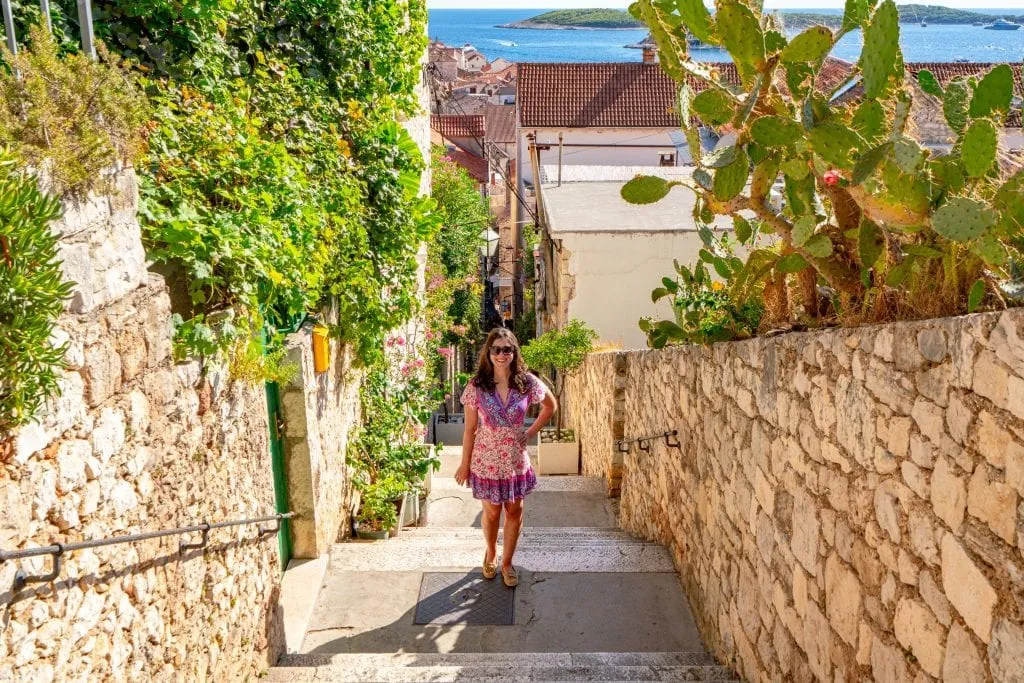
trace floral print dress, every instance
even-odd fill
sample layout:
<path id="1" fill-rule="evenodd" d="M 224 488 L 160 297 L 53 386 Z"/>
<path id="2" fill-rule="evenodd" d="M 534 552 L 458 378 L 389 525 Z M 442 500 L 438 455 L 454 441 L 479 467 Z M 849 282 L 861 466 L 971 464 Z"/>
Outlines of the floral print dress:
<path id="1" fill-rule="evenodd" d="M 479 388 L 471 380 L 460 399 L 466 410 L 476 409 L 478 413 L 478 425 L 473 446 L 469 480 L 475 498 L 498 504 L 523 498 L 535 488 L 537 480 L 525 447 L 519 446 L 517 437 L 523 428 L 528 406 L 540 403 L 545 395 L 544 385 L 534 375 L 526 375 L 526 393 L 519 392 L 514 386 L 510 386 L 507 401 L 503 403 L 497 390 L 489 391 Z"/>

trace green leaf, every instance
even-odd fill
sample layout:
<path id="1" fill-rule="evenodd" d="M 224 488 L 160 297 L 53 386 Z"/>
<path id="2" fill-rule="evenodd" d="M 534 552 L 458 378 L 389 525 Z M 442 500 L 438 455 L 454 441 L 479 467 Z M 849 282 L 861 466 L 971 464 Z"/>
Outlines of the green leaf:
<path id="1" fill-rule="evenodd" d="M 917 74 L 917 80 L 920 87 L 926 93 L 941 98 L 944 96 L 943 88 L 932 72 L 926 69 L 922 69 Z"/>
<path id="2" fill-rule="evenodd" d="M 750 172 L 749 161 L 745 152 L 742 148 L 737 148 L 736 157 L 732 163 L 717 170 L 714 175 L 713 184 L 713 194 L 721 201 L 727 201 L 738 195 L 746 185 Z"/>
<path id="3" fill-rule="evenodd" d="M 854 165 L 852 153 L 863 145 L 863 140 L 855 131 L 843 125 L 831 123 L 827 123 L 816 127 L 810 131 L 809 138 L 812 148 L 816 154 L 826 161 L 842 169 L 852 169 Z"/>
<path id="4" fill-rule="evenodd" d="M 651 296 L 652 303 L 655 303 L 662 299 L 670 294 L 666 288 L 657 288 L 652 291 Z"/>
<path id="5" fill-rule="evenodd" d="M 942 258 L 943 252 L 935 248 L 917 244 L 907 244 L 902 247 L 905 253 L 921 258 L 930 259 Z"/>
<path id="6" fill-rule="evenodd" d="M 787 44 L 787 41 L 784 35 L 775 30 L 769 30 L 765 32 L 765 48 L 766 54 L 774 54 L 785 48 Z"/>
<path id="7" fill-rule="evenodd" d="M 830 256 L 833 252 L 833 244 L 830 238 L 823 233 L 819 233 L 812 236 L 803 246 L 805 251 L 815 257 L 820 258 L 824 258 Z"/>
<path id="8" fill-rule="evenodd" d="M 1013 96 L 1014 79 L 1012 70 L 1009 64 L 1001 64 L 996 66 L 985 75 L 974 89 L 970 104 L 969 112 L 971 117 L 978 118 L 990 116 L 995 112 L 1005 113 L 1009 111 Z"/>
<path id="9" fill-rule="evenodd" d="M 979 279 L 974 282 L 969 291 L 968 298 L 968 305 L 967 309 L 970 314 L 976 311 L 983 301 L 986 289 L 986 284 L 984 279 Z"/>
<path id="10" fill-rule="evenodd" d="M 753 231 L 749 222 L 741 216 L 736 215 L 733 217 L 734 231 L 737 239 L 742 245 L 748 242 L 752 236 Z"/>
<path id="11" fill-rule="evenodd" d="M 764 116 L 754 120 L 750 130 L 751 136 L 758 144 L 772 148 L 789 146 L 802 136 L 803 130 L 797 122 L 791 119 L 775 116 Z"/>
<path id="12" fill-rule="evenodd" d="M 807 215 L 799 218 L 795 221 L 792 232 L 792 240 L 794 245 L 799 246 L 804 246 L 814 233 L 817 227 L 817 218 L 812 215 Z"/>
<path id="13" fill-rule="evenodd" d="M 953 131 L 959 134 L 964 128 L 967 122 L 968 108 L 968 101 L 971 93 L 969 84 L 964 79 L 956 79 L 947 85 L 943 101 L 943 110 L 947 123 Z"/>
<path id="14" fill-rule="evenodd" d="M 833 35 L 830 29 L 824 26 L 811 26 L 793 38 L 782 52 L 780 58 L 783 63 L 819 63 L 833 46 Z"/>
<path id="15" fill-rule="evenodd" d="M 854 167 L 852 174 L 852 182 L 855 184 L 861 184 L 871 176 L 892 148 L 892 143 L 887 142 L 864 153 L 858 160 Z"/>
<path id="16" fill-rule="evenodd" d="M 638 176 L 627 182 L 621 189 L 620 194 L 623 200 L 629 203 L 638 205 L 654 203 L 664 198 L 675 184 L 655 176 Z"/>
<path id="17" fill-rule="evenodd" d="M 915 262 L 913 256 L 908 256 L 888 273 L 886 279 L 886 284 L 891 287 L 898 288 L 902 286 L 911 275 Z"/>
<path id="18" fill-rule="evenodd" d="M 894 0 L 884 0 L 875 13 L 864 32 L 864 45 L 861 52 L 860 66 L 864 81 L 866 98 L 871 99 L 881 97 L 889 87 L 890 79 L 897 75 L 896 69 L 899 65 L 899 13 Z"/>
<path id="19" fill-rule="evenodd" d="M 998 135 L 995 125 L 989 119 L 981 119 L 972 122 L 964 134 L 961 147 L 961 156 L 967 176 L 977 178 L 986 175 L 995 165 L 998 140 Z"/>
<path id="20" fill-rule="evenodd" d="M 798 159 L 788 159 L 781 164 L 781 169 L 785 175 L 798 181 L 806 179 L 810 173 L 810 167 L 805 159 L 796 158 Z"/>
<path id="21" fill-rule="evenodd" d="M 866 268 L 874 267 L 882 253 L 885 245 L 885 240 L 882 232 L 876 224 L 866 217 L 862 217 L 858 237 L 858 251 L 861 264 Z"/>
<path id="22" fill-rule="evenodd" d="M 763 64 L 765 59 L 764 39 L 758 18 L 749 7 L 738 2 L 730 2 L 721 4 L 714 18 L 722 45 L 730 53 L 743 82 L 749 83 Z"/>
<path id="23" fill-rule="evenodd" d="M 714 126 L 722 125 L 730 120 L 733 115 L 734 100 L 718 89 L 708 89 L 695 96 L 692 106 L 704 123 Z"/>
<path id="24" fill-rule="evenodd" d="M 994 225 L 996 216 L 986 204 L 973 199 L 956 197 L 951 199 L 937 210 L 932 218 L 932 226 L 937 233 L 948 239 L 959 242 L 963 242 L 978 238 Z"/>
<path id="25" fill-rule="evenodd" d="M 789 274 L 799 272 L 807 268 L 809 264 L 805 258 L 798 253 L 793 252 L 783 257 L 776 263 L 775 268 L 778 272 Z"/>

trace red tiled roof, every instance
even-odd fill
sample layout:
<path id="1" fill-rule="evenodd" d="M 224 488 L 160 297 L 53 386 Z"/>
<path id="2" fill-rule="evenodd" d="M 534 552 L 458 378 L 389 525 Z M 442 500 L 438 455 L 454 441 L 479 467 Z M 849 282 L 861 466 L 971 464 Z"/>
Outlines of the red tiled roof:
<path id="1" fill-rule="evenodd" d="M 485 110 L 485 117 L 486 139 L 499 143 L 510 143 L 515 141 L 515 107 L 510 105 L 498 105 L 488 104 Z"/>
<path id="2" fill-rule="evenodd" d="M 471 137 L 483 138 L 485 132 L 485 117 L 481 115 L 462 116 L 458 115 L 431 115 L 431 128 L 443 136 L 448 138 Z"/>
<path id="3" fill-rule="evenodd" d="M 466 169 L 473 178 L 480 182 L 485 183 L 488 179 L 488 169 L 487 162 L 482 158 L 467 152 L 459 148 L 453 150 L 448 152 L 448 156 L 457 164 Z"/>
<path id="4" fill-rule="evenodd" d="M 657 64 L 641 63 L 519 63 L 519 93 L 521 125 L 528 127 L 533 126 L 658 128 L 679 126 L 676 110 L 678 91 L 676 84 Z M 841 60 L 830 60 L 819 75 L 818 88 L 829 92 L 851 74 L 852 65 Z M 708 63 L 726 83 L 739 83 L 739 78 L 734 63 Z M 690 86 L 698 93 L 705 88 L 703 81 L 689 76 Z"/>

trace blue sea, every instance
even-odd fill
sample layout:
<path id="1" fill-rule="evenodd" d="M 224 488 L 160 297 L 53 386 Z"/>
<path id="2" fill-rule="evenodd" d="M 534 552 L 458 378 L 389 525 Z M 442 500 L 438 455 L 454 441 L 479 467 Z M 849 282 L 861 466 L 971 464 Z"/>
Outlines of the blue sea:
<path id="1" fill-rule="evenodd" d="M 641 58 L 638 50 L 623 47 L 643 40 L 647 32 L 643 30 L 567 30 L 501 29 L 499 25 L 531 18 L 547 9 L 449 10 L 430 10 L 430 36 L 453 46 L 472 44 L 490 60 L 502 57 L 518 62 L 638 62 Z M 914 62 L 966 60 L 976 62 L 1018 62 L 1024 59 L 1024 28 L 1016 31 L 993 31 L 970 25 L 933 25 L 901 24 L 901 41 L 905 61 Z M 853 61 L 859 54 L 863 41 L 858 31 L 843 37 L 833 54 L 837 57 Z M 701 61 L 725 61 L 729 57 L 722 50 L 694 50 L 694 56 Z M 972 9 L 977 12 L 999 16 L 1007 11 Z M 825 13 L 837 13 L 837 10 L 806 10 Z"/>

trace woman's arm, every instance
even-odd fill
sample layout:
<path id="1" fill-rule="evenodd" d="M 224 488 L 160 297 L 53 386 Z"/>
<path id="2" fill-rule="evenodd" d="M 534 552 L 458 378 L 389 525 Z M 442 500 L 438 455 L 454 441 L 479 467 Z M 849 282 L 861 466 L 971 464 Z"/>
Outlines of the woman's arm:
<path id="1" fill-rule="evenodd" d="M 544 389 L 544 396 L 540 403 L 541 407 L 540 413 L 530 428 L 526 430 L 524 435 L 527 442 L 539 433 L 540 430 L 544 428 L 552 416 L 558 408 L 558 404 L 556 399 L 551 391 L 546 384 L 541 383 Z"/>
<path id="2" fill-rule="evenodd" d="M 478 425 L 478 413 L 475 406 L 467 406 L 465 412 L 465 424 L 462 448 L 462 459 L 455 475 L 456 482 L 461 486 L 468 480 L 473 447 L 475 439 L 475 435 Z"/>

